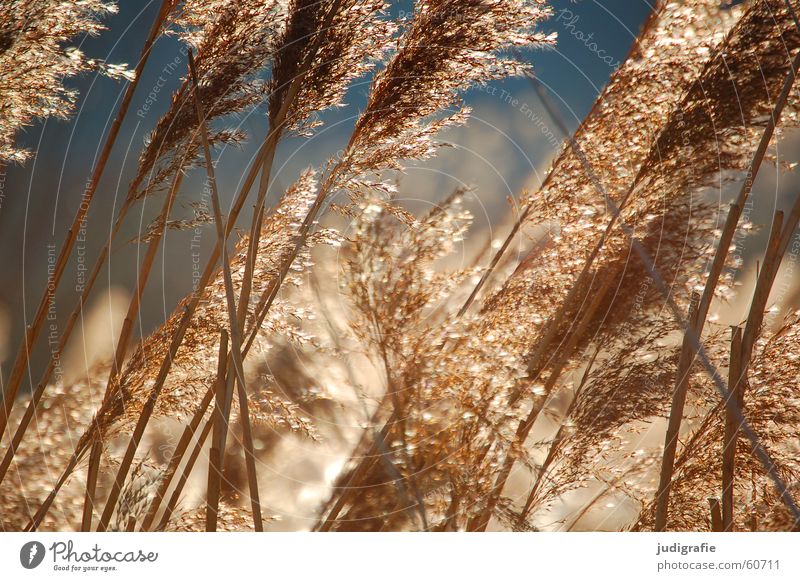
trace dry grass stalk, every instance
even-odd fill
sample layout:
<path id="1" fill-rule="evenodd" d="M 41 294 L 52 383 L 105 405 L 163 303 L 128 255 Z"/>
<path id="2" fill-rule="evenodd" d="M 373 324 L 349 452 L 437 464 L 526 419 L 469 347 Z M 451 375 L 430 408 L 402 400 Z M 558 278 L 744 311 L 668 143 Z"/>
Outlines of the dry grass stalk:
<path id="1" fill-rule="evenodd" d="M 214 397 L 214 390 L 209 390 L 204 398 L 200 403 L 197 410 L 190 423 L 184 430 L 170 458 L 169 465 L 160 481 L 159 486 L 140 529 L 146 531 L 150 530 L 160 508 L 160 504 L 165 498 L 174 477 L 193 438 L 206 414 L 209 405 Z"/>
<path id="2" fill-rule="evenodd" d="M 118 111 L 107 136 L 89 182 L 53 269 L 52 280 L 41 300 L 18 353 L 3 393 L 3 408 L 0 417 L 0 438 L 5 434 L 9 415 L 23 378 L 30 351 L 34 348 L 45 321 L 46 315 L 60 283 L 79 232 L 81 223 L 85 220 L 142 73 L 172 4 L 172 0 L 163 0 L 133 73 L 127 75 L 130 81 L 125 91 Z M 70 11 L 49 11 L 46 2 L 25 2 L 5 12 L 4 18 L 11 18 L 10 29 L 4 30 L 14 50 L 5 49 L 0 56 L 3 60 L 14 57 L 14 53 L 21 50 L 24 57 L 26 43 L 33 39 L 37 46 L 36 54 L 42 55 L 42 46 L 48 46 L 50 51 L 59 51 L 58 41 L 66 39 L 83 30 L 96 33 L 99 27 L 92 17 L 95 13 L 110 11 L 112 5 L 99 2 L 90 2 Z M 19 98 L 23 102 L 41 105 L 42 101 L 54 101 L 42 109 L 65 114 L 76 95 L 62 87 L 44 89 L 21 78 L 18 90 L 35 95 L 35 99 Z M 74 49 L 75 58 L 53 58 L 57 55 L 49 55 L 39 64 L 53 71 L 43 76 L 48 77 L 47 84 L 54 82 L 56 75 L 75 74 L 85 68 L 100 63 L 87 63 L 80 52 Z M 59 342 L 58 354 L 65 346 L 85 299 L 83 294 Z M 37 387 L 37 392 L 45 389 L 54 368 L 54 355 Z M 11 122 L 12 129 L 25 123 L 31 116 L 41 114 L 34 111 L 24 113 L 22 118 Z M 14 71 L 16 67 L 0 62 L 0 71 Z M 8 463 L 4 460 L 0 473 L 1 483 L 8 468 Z M 27 424 L 21 430 L 13 439 L 20 440 L 24 434 Z M 17 22 L 15 14 L 26 14 L 26 20 Z M 60 71 L 66 62 L 75 70 Z M 56 29 L 63 37 L 48 37 Z M 38 395 L 31 401 L 34 408 L 42 395 Z M 47 20 L 64 19 L 56 26 Z M 122 74 L 126 71 L 113 67 L 109 70 Z M 4 99 L 4 110 L 9 107 L 7 93 Z M 13 451 L 20 443 L 16 443 L 9 457 L 9 463 L 13 458 Z M 5 91 L 15 84 L 4 82 Z M 5 115 L 1 115 L 3 123 L 0 127 L 5 131 Z M 11 111 L 20 112 L 19 106 L 11 106 Z M 5 135 L 0 138 L 1 144 L 11 136 Z M 25 33 L 28 27 L 37 32 L 33 34 Z M 0 160 L 4 157 L 5 150 L 0 150 Z M 26 41 L 17 42 L 17 34 Z M 15 100 L 12 88 L 11 101 Z M 25 67 L 17 70 L 30 70 Z"/>
<path id="3" fill-rule="evenodd" d="M 693 330 L 698 336 L 702 335 L 709 309 L 713 300 L 743 208 L 751 191 L 776 127 L 795 81 L 796 73 L 800 67 L 800 53 L 797 53 L 791 63 L 760 140 L 747 169 L 746 179 L 742 184 L 728 214 L 697 310 L 697 324 Z M 689 371 L 694 355 L 689 345 L 689 340 L 685 339 L 682 346 L 681 364 L 678 369 L 675 390 L 675 404 L 670 413 L 670 426 L 666 435 L 658 495 L 660 502 L 655 525 L 656 530 L 666 530 L 668 516 L 667 509 L 669 501 L 671 479 L 677 443 L 678 430 L 682 416 Z M 794 25 L 796 20 L 791 5 L 787 3 Z M 718 68 L 727 70 L 728 64 L 719 63 Z M 772 12 L 772 6 L 766 6 L 765 10 Z"/>
<path id="4" fill-rule="evenodd" d="M 713 526 L 711 530 L 733 531 L 734 515 L 734 485 L 736 449 L 739 427 L 735 417 L 730 413 L 726 413 L 725 432 L 723 450 L 722 473 L 721 516 L 719 528 Z M 728 382 L 732 397 L 736 398 L 738 407 L 741 409 L 744 399 L 744 381 L 741 356 L 742 352 L 742 332 L 740 327 L 732 327 L 732 334 Z"/>
<path id="5" fill-rule="evenodd" d="M 225 372 L 225 363 L 227 352 L 227 333 L 224 329 L 220 344 L 219 361 L 215 386 L 215 405 L 213 415 L 214 421 L 212 443 L 209 453 L 209 465 L 206 508 L 206 531 L 216 531 L 218 510 L 222 473 L 222 457 L 227 439 L 227 429 L 229 417 L 231 391 L 226 389 Z"/>
<path id="6" fill-rule="evenodd" d="M 259 532 L 263 531 L 254 454 L 253 441 L 247 404 L 246 385 L 244 377 L 244 366 L 242 358 L 242 340 L 235 302 L 235 297 L 228 253 L 224 235 L 225 227 L 222 216 L 216 179 L 205 124 L 205 115 L 193 54 L 189 52 L 189 63 L 194 88 L 195 104 L 198 119 L 208 180 L 211 188 L 212 204 L 218 240 L 222 250 L 222 259 L 224 282 L 231 341 L 231 355 L 234 363 L 235 379 L 238 390 L 244 438 L 246 460 L 255 531 Z M 242 293 L 244 293 L 248 282 L 252 280 L 252 274 L 248 277 L 246 271 Z M 252 273 L 251 261 L 247 260 L 247 268 Z M 248 246 L 248 255 L 253 247 L 251 242 Z"/>
<path id="7" fill-rule="evenodd" d="M 91 531 L 93 517 L 95 506 L 94 499 L 98 474 L 100 470 L 100 457 L 102 453 L 103 443 L 98 439 L 93 442 L 90 457 L 95 460 L 92 460 L 87 471 L 87 479 L 85 491 L 83 514 L 80 531 L 85 532 Z"/>

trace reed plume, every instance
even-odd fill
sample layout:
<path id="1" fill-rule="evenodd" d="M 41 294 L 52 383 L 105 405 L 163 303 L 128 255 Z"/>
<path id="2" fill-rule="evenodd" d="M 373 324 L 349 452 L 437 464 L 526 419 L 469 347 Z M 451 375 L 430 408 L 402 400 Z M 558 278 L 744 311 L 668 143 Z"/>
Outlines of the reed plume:
<path id="1" fill-rule="evenodd" d="M 78 93 L 64 84 L 65 79 L 95 70 L 112 78 L 130 78 L 132 73 L 124 66 L 90 58 L 76 46 L 68 46 L 81 34 L 96 36 L 106 28 L 101 21 L 118 10 L 114 3 L 95 0 L 56 7 L 48 0 L 10 0 L 5 2 L 0 20 L 0 81 L 3 87 L 3 95 L 0 101 L 0 163 L 20 163 L 30 158 L 31 152 L 15 144 L 17 133 L 35 121 L 51 117 L 65 119 L 72 114 L 78 99 Z"/>

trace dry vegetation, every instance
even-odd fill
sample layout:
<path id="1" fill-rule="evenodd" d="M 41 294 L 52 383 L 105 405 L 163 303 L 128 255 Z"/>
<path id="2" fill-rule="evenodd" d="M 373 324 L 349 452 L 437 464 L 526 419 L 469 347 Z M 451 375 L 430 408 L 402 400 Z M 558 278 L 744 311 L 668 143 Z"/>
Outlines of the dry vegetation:
<path id="1" fill-rule="evenodd" d="M 64 78 L 93 70 L 129 81 L 74 223 L 84 220 L 154 43 L 168 33 L 189 47 L 190 63 L 165 115 L 154 125 L 107 241 L 44 369 L 31 368 L 28 351 L 43 339 L 46 315 L 75 246 L 75 229 L 69 231 L 7 378 L 0 418 L 0 530 L 265 530 L 276 522 L 275 497 L 300 495 L 302 489 L 270 490 L 272 471 L 315 461 L 326 474 L 298 528 L 326 531 L 541 529 L 574 530 L 607 505 L 626 504 L 634 513 L 600 527 L 628 530 L 793 530 L 799 525 L 800 314 L 775 298 L 776 280 L 795 274 L 800 198 L 773 219 L 753 287 L 736 287 L 742 259 L 731 248 L 753 234 L 742 214 L 761 164 L 778 163 L 774 145 L 799 122 L 795 71 L 800 62 L 800 23 L 789 0 L 753 0 L 731 7 L 714 0 L 659 0 L 624 62 L 572 137 L 528 64 L 556 38 L 540 31 L 551 12 L 544 0 L 419 0 L 408 17 L 393 19 L 384 0 L 163 0 L 134 70 L 90 59 L 69 45 L 79 32 L 98 34 L 113 5 L 100 1 L 56 4 L 50 0 L 2 0 L 0 28 L 0 163 L 20 163 L 33 154 L 14 144 L 21 129 L 44 117 L 69 116 L 79 97 L 64 85 Z M 445 192 L 430 212 L 415 216 L 396 201 L 395 171 L 436 155 L 442 129 L 470 121 L 464 91 L 511 76 L 528 76 L 565 140 L 540 189 L 526 193 L 505 244 L 485 247 L 470 265 L 452 258 L 465 241 L 479 238 L 463 205 L 465 191 Z M 154 199 L 161 212 L 139 237 L 138 279 L 111 358 L 66 385 L 55 377 L 59 362 L 101 273 L 130 210 Z M 212 232 L 216 240 L 193 291 L 152 335 L 136 337 L 136 316 L 166 229 L 198 228 Z M 370 78 L 369 96 L 345 147 L 321 167 L 303 171 L 272 208 L 267 203 L 276 150 L 284 139 L 314 137 L 325 110 L 340 106 L 353 82 Z M 266 135 L 224 212 L 213 153 L 246 137 L 228 121 L 264 103 Z M 183 218 L 175 199 L 191 171 L 204 175 L 206 196 Z M 731 329 L 718 323 L 716 315 L 737 293 L 748 293 L 745 317 Z M 717 205 L 703 191 L 724 185 L 736 192 L 730 208 Z M 517 237 L 532 241 L 519 261 L 507 251 Z M 252 223 L 243 226 L 240 214 L 252 205 Z"/>

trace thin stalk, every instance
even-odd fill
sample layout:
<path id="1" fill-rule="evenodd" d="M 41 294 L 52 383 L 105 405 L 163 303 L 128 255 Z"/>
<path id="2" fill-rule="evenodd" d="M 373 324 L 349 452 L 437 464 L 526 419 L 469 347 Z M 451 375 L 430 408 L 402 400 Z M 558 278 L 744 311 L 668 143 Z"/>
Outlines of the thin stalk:
<path id="1" fill-rule="evenodd" d="M 209 184 L 211 189 L 212 203 L 218 239 L 222 249 L 222 262 L 231 337 L 231 351 L 238 390 L 242 428 L 249 488 L 254 521 L 254 527 L 257 532 L 262 532 L 263 528 L 255 462 L 255 455 L 248 406 L 242 354 L 242 341 L 235 301 L 235 295 L 230 264 L 224 232 L 225 228 L 222 216 L 218 190 L 206 127 L 206 120 L 193 55 L 190 50 L 189 55 L 189 64 L 194 86 L 194 101 L 199 125 Z"/>
<path id="2" fill-rule="evenodd" d="M 211 430 L 213 423 L 213 419 L 209 418 L 204 425 L 199 435 L 196 443 L 182 471 L 175 488 L 168 502 L 163 515 L 159 523 L 158 530 L 164 530 L 166 527 L 177 505 L 188 478 L 191 473 L 204 444 Z"/>
<path id="3" fill-rule="evenodd" d="M 602 348 L 599 344 L 592 354 L 586 366 L 580 382 L 573 395 L 572 400 L 569 405 L 561 423 L 551 443 L 546 457 L 538 471 L 536 479 L 518 519 L 518 525 L 521 527 L 525 522 L 538 492 L 543 482 L 552 463 L 555 459 L 558 452 L 565 437 L 566 428 L 566 424 L 579 400 L 580 394 L 587 381 L 597 356 Z"/>
<path id="4" fill-rule="evenodd" d="M 0 440 L 4 435 L 11 412 L 28 363 L 31 351 L 34 347 L 43 326 L 49 308 L 54 298 L 80 230 L 81 223 L 85 220 L 104 171 L 146 64 L 165 19 L 171 8 L 174 0 L 163 0 L 142 50 L 134 72 L 134 78 L 126 88 L 119 109 L 110 129 L 93 172 L 71 226 L 68 231 L 53 269 L 52 280 L 45 291 L 32 322 L 28 327 L 23 341 L 17 355 L 7 384 L 1 395 L 3 404 L 0 410 Z M 0 481 L 5 473 L 1 472 Z"/>
<path id="5" fill-rule="evenodd" d="M 734 486 L 736 446 L 739 426 L 732 414 L 726 413 L 722 461 L 722 491 L 721 528 L 715 530 L 734 531 Z M 732 327 L 732 336 L 730 352 L 729 381 L 731 396 L 737 398 L 737 402 L 741 408 L 743 400 L 744 384 L 742 374 L 741 358 L 742 352 L 742 330 L 738 327 Z"/>
<path id="6" fill-rule="evenodd" d="M 245 459 L 246 470 L 248 478 L 248 488 L 250 493 L 251 503 L 251 507 L 253 512 L 254 528 L 256 532 L 263 532 L 263 520 L 261 512 L 261 505 L 258 487 L 257 472 L 255 461 L 255 454 L 251 423 L 249 415 L 249 408 L 247 394 L 244 385 L 237 380 L 238 392 L 240 411 L 240 422 L 243 434 L 243 444 Z"/>
<path id="7" fill-rule="evenodd" d="M 735 201 L 732 205 L 720 238 L 697 310 L 697 325 L 693 332 L 701 338 L 712 301 L 744 206 L 752 190 L 753 185 L 796 78 L 796 72 L 800 66 L 800 51 L 791 62 L 790 69 L 774 105 L 769 119 L 749 165 L 745 180 L 741 186 Z M 656 532 L 666 530 L 668 519 L 668 506 L 671 489 L 671 480 L 677 445 L 678 433 L 685 403 L 685 393 L 688 389 L 689 369 L 694 359 L 694 355 L 690 345 L 691 340 L 685 335 L 683 340 L 682 351 L 676 376 L 675 391 L 677 395 L 673 401 L 678 405 L 670 411 L 670 427 L 665 436 L 665 446 L 662 461 L 657 498 L 655 528 Z M 795 11 L 789 6 L 793 16 Z"/>
<path id="8" fill-rule="evenodd" d="M 90 469 L 87 474 L 87 480 L 81 527 L 81 532 L 87 532 L 91 530 L 93 513 L 94 507 L 93 496 L 96 486 L 99 469 L 99 461 L 97 463 L 90 465 Z M 98 439 L 93 442 L 91 454 L 99 456 L 102 450 L 103 443 Z"/>
<path id="9" fill-rule="evenodd" d="M 672 456 L 673 462 L 662 463 L 661 480 L 666 483 L 662 490 L 661 486 L 656 498 L 660 499 L 660 494 L 669 494 L 674 468 L 674 458 L 677 448 L 678 437 L 682 421 L 683 411 L 688 392 L 688 375 L 692 358 L 689 343 L 685 342 L 680 351 L 678 367 L 678 372 L 684 368 L 687 381 L 680 383 L 680 388 L 673 391 L 672 398 L 666 431 L 670 442 L 675 442 L 671 453 L 665 445 L 665 452 Z M 698 329 L 698 317 L 700 298 L 699 293 L 693 292 L 690 300 L 688 318 L 692 332 L 700 336 Z M 666 503 L 662 510 L 667 510 Z M 657 527 L 656 530 L 664 530 Z M 657 512 L 659 510 L 657 503 Z M 662 518 L 666 518 L 665 514 Z"/>
<path id="10" fill-rule="evenodd" d="M 189 425 L 185 428 L 173 453 L 165 474 L 160 481 L 159 488 L 144 520 L 141 529 L 143 531 L 149 531 L 161 504 L 165 497 L 188 447 L 199 427 L 214 396 L 215 391 L 213 385 L 207 392 L 191 420 Z"/>
<path id="11" fill-rule="evenodd" d="M 212 447 L 209 451 L 209 461 L 208 486 L 206 508 L 206 532 L 216 532 L 217 529 L 221 480 L 222 461 L 220 451 L 216 448 Z"/>
<path id="12" fill-rule="evenodd" d="M 206 531 L 215 532 L 217 525 L 219 499 L 221 487 L 222 463 L 222 455 L 225 445 L 228 419 L 223 410 L 230 408 L 226 403 L 227 394 L 225 377 L 228 342 L 228 332 L 223 329 L 220 345 L 217 375 L 215 385 L 215 403 L 213 415 L 214 422 L 213 427 L 212 445 L 209 455 L 206 520 Z"/>

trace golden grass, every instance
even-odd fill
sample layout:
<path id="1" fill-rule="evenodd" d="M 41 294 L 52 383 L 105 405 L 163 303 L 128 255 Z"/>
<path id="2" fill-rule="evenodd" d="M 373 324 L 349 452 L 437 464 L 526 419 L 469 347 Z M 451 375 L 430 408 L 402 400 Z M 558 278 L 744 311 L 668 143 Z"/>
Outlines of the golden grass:
<path id="1" fill-rule="evenodd" d="M 745 320 L 729 332 L 708 316 L 731 296 L 738 267 L 729 249 L 749 228 L 739 220 L 762 164 L 773 157 L 770 145 L 799 121 L 792 91 L 800 58 L 800 24 L 788 0 L 760 0 L 724 9 L 717 0 L 658 1 L 628 56 L 573 136 L 521 55 L 528 49 L 552 45 L 556 39 L 539 31 L 551 10 L 540 0 L 423 0 L 411 15 L 393 21 L 384 0 L 163 1 L 96 167 L 87 204 L 74 217 L 78 225 L 85 217 L 153 44 L 168 29 L 188 48 L 189 69 L 139 155 L 137 173 L 56 349 L 30 397 L 18 397 L 47 313 L 75 244 L 75 228 L 67 234 L 51 289 L 46 289 L 6 382 L 1 422 L 0 527 L 6 530 L 268 530 L 275 522 L 268 487 L 270 464 L 285 447 L 293 464 L 318 463 L 333 449 L 347 450 L 301 527 L 320 531 L 575 529 L 609 496 L 635 507 L 636 515 L 613 527 L 626 530 L 790 530 L 800 518 L 794 499 L 800 478 L 795 432 L 800 425 L 798 313 L 769 318 L 779 266 L 795 259 L 800 197 L 788 213 L 776 212 Z M 472 87 L 527 74 L 565 142 L 538 191 L 525 193 L 523 209 L 487 266 L 454 264 L 452 257 L 464 240 L 477 239 L 461 188 L 420 216 L 399 204 L 393 176 L 407 164 L 436 156 L 442 129 L 470 121 L 461 96 Z M 117 76 L 122 70 L 81 57 L 68 69 L 57 69 L 62 44 L 112 8 L 98 1 L 56 17 L 47 12 L 48 0 L 26 0 L 32 28 L 63 19 L 63 36 L 20 35 L 21 24 L 10 11 L 0 15 L 0 77 L 17 83 L 0 97 L 0 163 L 24 159 L 13 137 L 36 117 L 66 113 L 78 97 L 62 87 L 61 78 L 97 67 Z M 52 385 L 57 356 L 66 346 L 130 209 L 157 195 L 163 197 L 160 214 L 133 243 L 147 246 L 111 361 L 93 368 L 89 381 Z M 216 239 L 194 290 L 150 336 L 136 337 L 134 324 L 166 230 L 205 227 L 213 221 Z M 303 171 L 272 208 L 267 203 L 276 152 L 286 138 L 315 136 L 326 110 L 340 106 L 354 83 L 371 75 L 369 96 L 345 147 L 320 168 Z M 264 102 L 266 134 L 225 214 L 216 177 L 215 150 L 245 137 L 226 122 Z M 192 220 L 173 215 L 185 174 L 204 172 L 211 208 L 196 201 Z M 722 180 L 737 180 L 739 192 L 727 213 L 718 211 L 702 193 Z M 12 77 L 26 43 L 40 47 L 43 60 L 30 69 L 40 85 Z M 542 237 L 518 262 L 505 256 L 514 238 L 527 231 Z M 254 215 L 235 246 L 229 239 L 249 203 Z M 163 443 L 159 422 L 167 418 L 180 424 L 179 437 Z M 316 453 L 293 443 L 300 440 L 319 443 Z"/>

